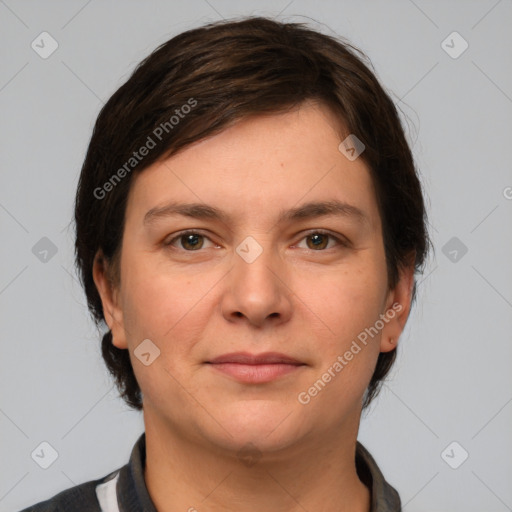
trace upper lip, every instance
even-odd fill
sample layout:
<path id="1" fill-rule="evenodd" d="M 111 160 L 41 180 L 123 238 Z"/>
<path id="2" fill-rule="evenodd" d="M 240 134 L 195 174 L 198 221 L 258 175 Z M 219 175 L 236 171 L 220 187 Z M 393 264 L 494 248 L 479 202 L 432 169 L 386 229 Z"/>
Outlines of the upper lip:
<path id="1" fill-rule="evenodd" d="M 234 363 L 251 365 L 274 364 L 283 364 L 300 365 L 305 364 L 293 358 L 284 354 L 275 352 L 269 352 L 258 354 L 252 354 L 245 352 L 239 352 L 235 353 L 231 353 L 222 355 L 206 362 L 213 364 L 230 363 Z"/>

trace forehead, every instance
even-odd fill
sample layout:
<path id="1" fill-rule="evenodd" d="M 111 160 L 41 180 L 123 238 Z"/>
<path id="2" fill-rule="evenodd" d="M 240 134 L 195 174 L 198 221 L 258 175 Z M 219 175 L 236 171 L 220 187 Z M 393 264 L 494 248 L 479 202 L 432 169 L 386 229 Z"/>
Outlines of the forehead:
<path id="1" fill-rule="evenodd" d="M 313 103 L 307 103 L 285 113 L 253 116 L 242 120 L 219 133 L 190 145 L 168 159 L 159 161 L 133 177 L 128 204 L 127 217 L 133 213 L 142 218 L 152 209 L 164 208 L 166 204 L 179 202 L 204 203 L 225 211 L 240 220 L 267 220 L 274 223 L 276 216 L 283 216 L 283 211 L 307 202 L 338 201 L 351 205 L 365 213 L 370 223 L 376 227 L 380 224 L 373 184 L 368 167 L 361 157 L 351 161 L 338 149 L 341 142 L 348 134 L 334 114 L 325 106 Z"/>

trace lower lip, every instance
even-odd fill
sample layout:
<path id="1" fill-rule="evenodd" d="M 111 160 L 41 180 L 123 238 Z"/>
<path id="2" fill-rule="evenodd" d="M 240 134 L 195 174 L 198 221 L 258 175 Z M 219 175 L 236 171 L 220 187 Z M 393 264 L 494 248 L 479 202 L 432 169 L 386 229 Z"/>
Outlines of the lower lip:
<path id="1" fill-rule="evenodd" d="M 270 364 L 254 364 L 254 365 L 235 363 L 209 363 L 212 367 L 221 372 L 231 376 L 242 382 L 249 383 L 263 383 L 272 381 L 278 378 L 294 372 L 303 367 L 303 365 L 296 365 L 280 363 Z"/>

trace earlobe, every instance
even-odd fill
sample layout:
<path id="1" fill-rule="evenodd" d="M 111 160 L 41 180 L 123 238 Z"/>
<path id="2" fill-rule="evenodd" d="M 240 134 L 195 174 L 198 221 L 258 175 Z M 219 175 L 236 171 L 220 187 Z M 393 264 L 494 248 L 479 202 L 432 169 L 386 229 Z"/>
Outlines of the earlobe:
<path id="1" fill-rule="evenodd" d="M 118 348 L 124 349 L 127 348 L 126 338 L 124 330 L 122 315 L 122 311 L 119 306 L 118 301 L 118 291 L 111 278 L 107 261 L 100 250 L 95 257 L 93 265 L 93 279 L 101 299 L 102 303 L 104 319 L 112 333 L 113 344 Z"/>
<path id="2" fill-rule="evenodd" d="M 413 263 L 405 268 L 400 269 L 399 274 L 399 279 L 394 289 L 389 292 L 387 298 L 385 316 L 388 321 L 382 331 L 381 342 L 381 352 L 389 352 L 397 347 L 399 338 L 404 329 L 411 309 L 414 283 L 414 265 Z"/>

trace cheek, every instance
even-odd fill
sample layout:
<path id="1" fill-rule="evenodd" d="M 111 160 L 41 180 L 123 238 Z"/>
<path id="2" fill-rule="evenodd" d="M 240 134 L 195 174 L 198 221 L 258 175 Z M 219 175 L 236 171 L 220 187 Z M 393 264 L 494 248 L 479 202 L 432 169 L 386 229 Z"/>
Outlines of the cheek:
<path id="1" fill-rule="evenodd" d="M 312 304 L 311 309 L 316 312 L 329 328 L 329 332 L 341 343 L 345 343 L 356 337 L 364 329 L 374 324 L 380 314 L 386 292 L 386 279 L 381 267 L 377 262 L 368 261 L 367 263 L 341 270 L 337 272 L 331 272 L 322 279 L 317 280 L 314 294 L 309 288 L 306 303 Z M 305 292 L 308 288 L 305 282 L 302 287 Z"/>
<path id="2" fill-rule="evenodd" d="M 123 302 L 122 306 L 124 322 L 129 345 L 132 350 L 144 339 L 150 339 L 160 348 L 162 359 L 170 364 L 182 355 L 188 353 L 202 332 L 208 315 L 205 310 L 208 306 L 207 296 L 215 281 L 207 276 L 195 277 L 185 276 L 181 273 L 164 271 L 156 265 L 148 265 L 148 256 L 141 255 L 126 260 L 125 268 L 130 269 L 122 278 Z"/>
<path id="3" fill-rule="evenodd" d="M 377 272 L 371 274 L 366 267 L 366 272 L 359 272 L 340 274 L 338 278 L 328 280 L 325 284 L 325 293 L 316 296 L 314 312 L 318 311 L 323 322 L 329 329 L 324 331 L 326 335 L 319 335 L 320 329 L 312 332 L 319 364 L 314 376 L 303 391 L 321 396 L 319 400 L 315 399 L 313 409 L 317 407 L 324 412 L 331 411 L 333 415 L 344 414 L 340 404 L 351 404 L 358 407 L 374 371 L 380 349 L 381 332 L 370 331 L 378 320 L 381 312 L 382 296 L 386 283 Z M 329 382 L 324 387 L 319 380 Z"/>
<path id="4" fill-rule="evenodd" d="M 323 398 L 317 402 L 318 407 L 339 411 L 341 403 L 353 403 L 355 397 L 362 397 L 373 373 L 380 350 L 380 333 L 369 335 L 370 329 L 379 318 L 387 285 L 387 279 L 378 258 L 368 258 L 364 263 L 333 273 L 317 282 L 316 293 L 310 293 L 306 302 L 328 328 L 323 330 L 321 323 L 319 326 L 325 334 L 320 336 L 320 330 L 312 331 L 321 361 L 314 380 L 309 384 L 314 386 L 318 379 L 326 378 L 330 382 L 321 392 Z"/>
<path id="5" fill-rule="evenodd" d="M 189 280 L 177 275 L 171 278 L 169 275 L 152 273 L 148 268 L 145 273 L 132 264 L 131 275 L 125 277 L 123 295 L 123 316 L 132 365 L 138 382 L 145 395 L 145 400 L 155 403 L 162 399 L 164 404 L 172 396 L 174 405 L 184 411 L 190 406 L 188 396 L 182 396 L 179 383 L 190 381 L 192 369 L 189 363 L 193 358 L 192 354 L 205 328 L 204 323 L 208 316 L 205 310 L 207 302 L 199 300 L 209 291 L 207 286 L 185 286 Z M 150 339 L 160 351 L 159 356 L 147 367 L 139 361 L 134 352 L 144 339 Z M 194 389 L 192 384 L 187 384 L 187 388 L 191 393 Z"/>

